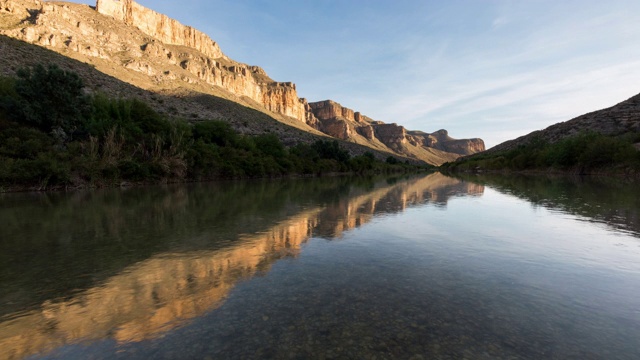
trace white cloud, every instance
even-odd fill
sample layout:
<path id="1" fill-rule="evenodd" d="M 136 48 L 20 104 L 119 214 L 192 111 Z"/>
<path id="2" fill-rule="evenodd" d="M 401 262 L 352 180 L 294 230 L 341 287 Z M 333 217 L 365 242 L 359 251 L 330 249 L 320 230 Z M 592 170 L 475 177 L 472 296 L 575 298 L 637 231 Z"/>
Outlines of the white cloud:
<path id="1" fill-rule="evenodd" d="M 492 28 L 496 29 L 502 27 L 507 24 L 509 23 L 509 21 L 507 17 L 502 16 L 493 20 L 492 24 Z"/>

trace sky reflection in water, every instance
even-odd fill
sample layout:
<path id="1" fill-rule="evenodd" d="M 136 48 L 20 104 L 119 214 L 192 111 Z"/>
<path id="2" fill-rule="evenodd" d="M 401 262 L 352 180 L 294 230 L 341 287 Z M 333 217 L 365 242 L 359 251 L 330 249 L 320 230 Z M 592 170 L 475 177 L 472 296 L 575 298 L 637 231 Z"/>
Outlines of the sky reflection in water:
<path id="1" fill-rule="evenodd" d="M 24 282 L 2 277 L 3 303 L 13 303 L 0 326 L 0 359 L 33 355 L 49 358 L 356 358 L 409 358 L 417 355 L 436 358 L 583 358 L 632 359 L 640 357 L 640 242 L 635 229 L 637 209 L 634 203 L 610 203 L 619 197 L 602 192 L 602 199 L 593 196 L 586 185 L 579 183 L 537 185 L 528 181 L 504 183 L 491 179 L 458 180 L 435 174 L 424 177 L 375 181 L 307 180 L 285 184 L 252 184 L 223 189 L 204 186 L 164 189 L 135 203 L 119 193 L 120 201 L 107 201 L 112 196 L 92 197 L 82 204 L 95 211 L 89 218 L 76 219 L 68 245 L 74 254 L 87 254 L 75 240 L 91 228 L 95 245 L 113 255 L 95 272 L 81 260 L 60 265 L 59 274 L 71 267 L 69 278 L 45 288 L 46 295 L 61 294 L 35 303 L 27 301 L 39 293 L 35 280 Z M 586 213 L 575 205 L 579 187 L 589 192 L 588 204 L 604 213 Z M 233 191 L 242 207 L 226 213 L 223 194 Z M 135 245 L 121 252 L 111 247 L 112 238 Z M 24 224 L 14 218 L 4 229 L 24 229 Z M 141 236 L 141 230 L 156 240 L 129 240 L 129 235 Z M 99 241 L 98 224 L 112 229 Z M 554 186 L 553 194 L 531 191 L 532 187 L 548 188 Z M 125 214 L 148 214 L 142 221 L 133 221 Z M 86 285 L 67 290 L 64 281 Z M 79 274 L 91 277 L 93 281 L 77 282 Z M 69 260 L 64 250 L 51 255 Z M 623 217 L 606 215 L 615 207 Z M 70 206 L 66 197 L 53 206 Z M 25 256 L 29 249 L 18 249 L 14 255 Z M 5 264 L 2 274 L 16 273 Z M 18 213 L 24 205 L 13 206 Z"/>

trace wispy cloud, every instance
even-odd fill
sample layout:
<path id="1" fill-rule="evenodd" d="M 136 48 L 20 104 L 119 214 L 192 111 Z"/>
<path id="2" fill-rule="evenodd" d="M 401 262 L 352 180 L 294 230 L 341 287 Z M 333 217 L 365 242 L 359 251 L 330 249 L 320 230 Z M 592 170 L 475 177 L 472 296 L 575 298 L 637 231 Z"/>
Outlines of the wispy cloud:
<path id="1" fill-rule="evenodd" d="M 509 23 L 509 19 L 507 17 L 503 16 L 502 16 L 494 19 L 492 23 L 492 28 L 496 29 L 502 27 L 507 24 Z"/>

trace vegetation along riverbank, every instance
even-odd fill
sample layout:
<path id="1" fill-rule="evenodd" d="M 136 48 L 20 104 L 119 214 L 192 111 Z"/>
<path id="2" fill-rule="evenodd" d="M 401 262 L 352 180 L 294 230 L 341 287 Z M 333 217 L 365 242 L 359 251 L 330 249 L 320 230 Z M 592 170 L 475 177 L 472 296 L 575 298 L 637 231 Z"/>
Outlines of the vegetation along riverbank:
<path id="1" fill-rule="evenodd" d="M 20 69 L 17 78 L 0 77 L 0 187 L 1 191 L 20 190 L 43 190 L 70 187 L 98 187 L 119 185 L 123 183 L 152 183 L 198 181 L 217 179 L 275 177 L 294 175 L 319 175 L 339 172 L 360 173 L 404 172 L 424 169 L 429 166 L 412 164 L 392 156 L 385 158 L 368 152 L 354 157 L 335 140 L 317 140 L 311 143 L 301 143 L 285 146 L 275 134 L 248 136 L 240 134 L 224 121 L 209 120 L 190 123 L 184 120 L 166 118 L 144 102 L 136 99 L 113 98 L 100 93 L 88 94 L 84 92 L 82 79 L 76 74 L 53 66 Z"/>
<path id="2" fill-rule="evenodd" d="M 495 172 L 564 173 L 584 175 L 621 175 L 636 178 L 640 177 L 640 152 L 634 144 L 640 142 L 640 134 L 631 132 L 617 136 L 604 135 L 594 132 L 585 131 L 553 143 L 539 138 L 534 138 L 529 142 L 507 150 L 488 151 L 459 159 L 457 161 L 443 164 L 440 169 L 445 172 Z"/>

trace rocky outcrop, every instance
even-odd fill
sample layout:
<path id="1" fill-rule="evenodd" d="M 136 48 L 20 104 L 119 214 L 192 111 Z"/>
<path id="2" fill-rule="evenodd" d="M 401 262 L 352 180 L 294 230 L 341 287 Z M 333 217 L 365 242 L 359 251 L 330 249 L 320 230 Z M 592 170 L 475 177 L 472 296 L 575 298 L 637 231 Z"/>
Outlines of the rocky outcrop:
<path id="1" fill-rule="evenodd" d="M 305 122 L 310 126 L 315 129 L 319 129 L 320 127 L 320 123 L 319 121 L 313 112 L 313 111 L 310 104 L 305 97 L 300 99 L 304 107 L 305 113 Z"/>
<path id="2" fill-rule="evenodd" d="M 409 142 L 415 145 L 419 145 L 429 147 L 456 154 L 463 155 L 469 155 L 486 150 L 485 149 L 484 140 L 476 138 L 472 139 L 455 139 L 450 137 L 447 130 L 442 129 L 430 134 L 418 131 L 411 131 L 408 135 Z"/>
<path id="3" fill-rule="evenodd" d="M 303 101 L 298 96 L 296 91 L 295 84 L 289 82 L 285 83 L 270 83 L 265 86 L 262 86 L 262 104 L 270 111 L 292 117 L 303 121 L 307 120 L 305 105 Z"/>
<path id="4" fill-rule="evenodd" d="M 373 140 L 375 137 L 375 131 L 372 125 L 365 125 L 357 128 L 357 132 L 362 136 L 368 140 Z"/>
<path id="5" fill-rule="evenodd" d="M 352 125 L 347 121 L 343 119 L 337 118 L 329 118 L 331 119 L 322 120 L 320 130 L 326 134 L 333 137 L 343 140 L 348 140 L 353 137 L 355 133 Z"/>
<path id="6" fill-rule="evenodd" d="M 297 94 L 295 84 L 288 82 L 273 82 L 262 68 L 232 62 L 231 66 L 225 66 L 212 59 L 222 59 L 230 61 L 222 52 L 217 44 L 205 34 L 189 26 L 184 25 L 173 19 L 142 6 L 131 0 L 97 0 L 96 9 L 99 13 L 110 16 L 127 24 L 136 27 L 146 34 L 155 38 L 165 44 L 185 46 L 199 51 L 204 57 L 194 57 L 185 52 L 180 60 L 180 66 L 208 83 L 222 87 L 235 94 L 246 96 L 261 103 L 267 110 L 307 122 L 304 104 Z"/>
<path id="7" fill-rule="evenodd" d="M 11 29 L 5 29 L 3 33 L 21 40 L 63 52 L 72 51 L 88 59 L 98 58 L 144 74 L 153 78 L 158 85 L 179 80 L 189 84 L 196 84 L 200 82 L 219 87 L 237 96 L 244 96 L 256 102 L 269 111 L 296 119 L 303 123 L 307 123 L 307 113 L 304 102 L 298 97 L 295 85 L 289 82 L 276 82 L 270 79 L 263 69 L 229 60 L 222 52 L 216 43 L 203 33 L 129 0 L 98 0 L 96 8 L 99 13 L 109 17 L 96 20 L 95 11 L 87 6 L 75 4 L 42 2 L 34 0 L 2 0 L 1 14 L 6 18 L 17 19 Z M 137 28 L 138 31 L 131 31 L 121 23 Z"/>
<path id="8" fill-rule="evenodd" d="M 383 143 L 393 149 L 397 151 L 401 151 L 403 146 L 407 141 L 406 135 L 407 135 L 405 128 L 394 123 L 392 124 L 377 124 L 373 126 L 376 138 L 377 138 Z"/>
<path id="9" fill-rule="evenodd" d="M 326 101 L 315 102 L 310 104 L 311 109 L 316 117 L 320 120 L 325 120 L 337 118 L 342 118 L 348 121 L 356 122 L 356 113 L 352 110 L 342 106 L 338 103 L 331 100 L 324 100 Z M 358 119 L 362 118 L 358 112 Z"/>
<path id="10" fill-rule="evenodd" d="M 30 17 L 42 8 L 42 5 L 40 1 L 28 0 L 0 0 L 0 28 L 4 29 L 13 27 L 19 25 L 24 20 Z"/>
<path id="11" fill-rule="evenodd" d="M 97 0 L 96 5 L 96 9 L 99 13 L 110 16 L 131 26 L 135 26 L 143 32 L 161 41 L 166 44 L 186 46 L 197 50 L 210 58 L 215 58 L 224 57 L 219 47 L 208 35 L 189 26 L 186 26 L 173 19 L 142 6 L 131 0 Z"/>
<path id="12" fill-rule="evenodd" d="M 330 136 L 345 140 L 356 140 L 354 136 L 360 136 L 368 141 L 377 140 L 395 152 L 412 155 L 405 145 L 409 144 L 420 147 L 437 149 L 446 152 L 462 155 L 469 155 L 477 152 L 484 151 L 484 142 L 480 139 L 469 139 L 459 140 L 451 138 L 446 130 L 440 130 L 431 134 L 418 131 L 408 131 L 403 127 L 394 123 L 390 124 L 374 120 L 331 100 L 309 103 L 310 109 L 316 117 L 319 124 L 317 128 Z"/>
<path id="13" fill-rule="evenodd" d="M 451 140 L 443 144 L 442 150 L 448 152 L 454 153 L 462 155 L 469 155 L 484 151 L 485 149 L 485 145 L 483 140 L 478 138 L 473 139 Z"/>

